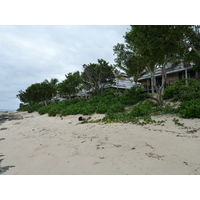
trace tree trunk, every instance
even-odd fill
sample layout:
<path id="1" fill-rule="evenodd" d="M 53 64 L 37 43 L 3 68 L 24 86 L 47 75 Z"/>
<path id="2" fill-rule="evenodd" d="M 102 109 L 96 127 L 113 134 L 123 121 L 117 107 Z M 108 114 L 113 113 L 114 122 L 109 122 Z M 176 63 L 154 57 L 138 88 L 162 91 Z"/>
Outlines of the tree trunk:
<path id="1" fill-rule="evenodd" d="M 166 78 L 167 78 L 165 66 L 167 62 L 167 58 L 165 55 L 165 60 L 162 66 L 161 71 L 162 81 L 162 85 L 159 87 L 157 86 L 156 81 L 155 75 L 151 70 L 151 77 L 152 75 L 151 79 L 152 77 L 153 87 L 154 87 L 156 91 L 158 96 L 156 97 L 158 98 L 151 97 L 149 94 L 148 96 L 152 99 L 156 100 L 160 106 L 163 106 L 164 104 L 162 98 L 162 93 L 164 89 L 166 82 Z"/>
<path id="2" fill-rule="evenodd" d="M 165 87 L 166 83 L 167 76 L 165 66 L 165 62 L 162 66 L 162 84 L 160 88 L 161 89 L 161 93 L 162 93 Z"/>
<path id="3" fill-rule="evenodd" d="M 155 93 L 154 88 L 154 80 L 153 76 L 154 76 L 153 72 L 151 72 L 151 90 L 153 95 Z"/>
<path id="4" fill-rule="evenodd" d="M 155 74 L 154 75 L 155 68 L 153 68 L 153 70 L 149 67 L 151 78 L 151 90 L 153 95 L 155 93 L 154 84 L 155 86 L 154 82 Z"/>
<path id="5" fill-rule="evenodd" d="M 185 70 L 185 74 L 186 84 L 188 87 L 188 79 L 187 81 L 188 77 L 188 72 L 187 68 L 189 67 L 189 63 L 187 62 L 183 62 L 183 63 Z"/>
<path id="6" fill-rule="evenodd" d="M 119 83 L 119 79 L 117 77 L 116 79 L 117 91 L 119 88 L 118 87 Z"/>
<path id="7" fill-rule="evenodd" d="M 152 73 L 153 86 L 155 89 L 157 93 L 157 98 L 154 97 L 149 94 L 148 93 L 148 97 L 156 101 L 158 101 L 156 102 L 160 105 L 158 106 L 163 106 L 163 103 L 161 93 L 161 88 L 162 90 L 161 86 L 160 88 L 157 87 L 156 82 L 155 74 Z"/>

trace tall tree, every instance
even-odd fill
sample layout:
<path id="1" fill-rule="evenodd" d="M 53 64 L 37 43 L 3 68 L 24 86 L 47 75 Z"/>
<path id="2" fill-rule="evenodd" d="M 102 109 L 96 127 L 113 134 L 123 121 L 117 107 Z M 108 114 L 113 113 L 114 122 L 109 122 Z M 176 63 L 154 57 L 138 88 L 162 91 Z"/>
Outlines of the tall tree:
<path id="1" fill-rule="evenodd" d="M 196 26 L 187 26 L 187 30 L 186 28 L 184 28 L 183 33 L 184 31 L 184 39 L 182 40 L 177 41 L 179 44 L 183 46 L 183 51 L 181 56 L 183 63 L 186 67 L 192 63 L 194 70 L 200 70 L 200 26 L 198 25 Z M 182 25 L 180 28 L 182 28 L 183 29 Z"/>
<path id="2" fill-rule="evenodd" d="M 133 77 L 135 83 L 137 84 L 139 78 L 145 74 L 146 73 L 145 68 L 146 70 L 146 65 L 141 56 L 137 56 L 133 51 L 123 44 L 119 44 L 118 42 L 118 44 L 114 46 L 113 51 L 114 49 L 114 54 L 118 55 L 117 56 L 115 59 L 116 64 L 117 62 L 116 66 L 124 71 L 128 77 Z"/>
<path id="3" fill-rule="evenodd" d="M 42 81 L 44 82 L 38 83 L 32 84 L 32 85 L 28 87 L 25 91 L 20 90 L 18 95 L 17 93 L 16 97 L 19 98 L 23 103 L 27 103 L 31 104 L 34 103 L 38 103 L 42 102 L 46 104 L 48 100 L 50 100 L 52 96 L 52 93 L 56 93 L 56 89 L 46 80 Z"/>
<path id="4" fill-rule="evenodd" d="M 113 66 L 111 65 L 109 65 L 109 63 L 102 59 L 98 59 L 98 63 L 91 63 L 87 65 L 85 63 L 83 66 L 84 71 L 83 71 L 81 75 L 83 83 L 86 88 L 91 90 L 93 94 L 98 94 L 103 91 L 103 90 L 107 84 L 113 84 L 115 78 L 113 70 L 114 70 Z"/>
<path id="5" fill-rule="evenodd" d="M 15 96 L 20 100 L 20 101 L 24 103 L 28 103 L 29 101 L 29 97 L 28 97 L 26 92 L 21 90 L 18 92 L 20 93 Z"/>
<path id="6" fill-rule="evenodd" d="M 64 94 L 69 96 L 69 99 L 71 95 L 75 95 L 76 94 L 80 91 L 81 87 L 81 83 L 80 72 L 79 71 L 72 73 L 68 73 L 68 74 L 64 76 L 67 78 L 58 85 L 58 90 L 60 94 Z"/>
<path id="7" fill-rule="evenodd" d="M 59 82 L 57 78 L 51 78 L 51 79 L 49 82 L 46 78 L 43 82 L 44 82 L 51 85 L 54 89 L 53 93 L 54 92 L 53 94 L 52 92 L 52 97 L 54 97 L 57 93 L 58 87 L 57 89 L 58 85 L 58 81 Z"/>
<path id="8" fill-rule="evenodd" d="M 184 49 L 184 45 L 180 45 L 180 41 L 184 41 L 185 37 L 184 33 L 188 30 L 189 26 L 181 26 L 165 25 L 161 26 L 157 25 L 153 26 L 152 25 L 142 26 L 138 26 L 132 25 L 130 31 L 125 34 L 125 40 L 129 47 L 131 49 L 138 55 L 142 57 L 144 61 L 152 72 L 153 83 L 156 90 L 157 90 L 158 96 L 157 100 L 160 105 L 163 105 L 163 100 L 162 102 L 161 94 L 165 86 L 167 77 L 166 72 L 166 68 L 167 64 L 172 62 L 176 60 L 179 55 L 181 55 Z M 153 71 L 154 67 L 161 67 L 162 83 L 160 86 L 156 86 L 155 77 Z"/>

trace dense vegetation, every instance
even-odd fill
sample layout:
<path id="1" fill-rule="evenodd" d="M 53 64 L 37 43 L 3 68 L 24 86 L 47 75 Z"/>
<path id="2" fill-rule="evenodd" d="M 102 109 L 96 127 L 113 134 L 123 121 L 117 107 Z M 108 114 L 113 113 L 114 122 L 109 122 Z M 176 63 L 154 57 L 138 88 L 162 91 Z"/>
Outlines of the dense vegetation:
<path id="1" fill-rule="evenodd" d="M 94 94 L 99 94 L 104 90 L 106 85 L 113 84 L 115 80 L 115 68 L 103 59 L 98 59 L 98 63 L 91 63 L 87 65 L 85 63 L 83 66 L 83 71 L 81 74 L 79 71 L 72 73 L 68 73 L 63 81 L 59 83 L 58 79 L 45 80 L 41 83 L 36 83 L 31 85 L 24 91 L 20 90 L 18 95 L 16 95 L 19 100 L 24 103 L 32 105 L 38 103 L 46 103 L 52 99 L 56 95 L 68 97 L 69 99 L 74 96 L 80 91 L 84 89 L 90 91 Z"/>
<path id="2" fill-rule="evenodd" d="M 186 118 L 200 118 L 200 82 L 196 80 L 192 79 L 190 79 L 186 80 L 178 81 L 174 86 L 168 87 L 165 89 L 163 97 L 165 99 L 171 99 L 176 102 L 176 101 L 180 101 L 179 114 L 181 117 Z"/>
<path id="3" fill-rule="evenodd" d="M 98 95 L 92 97 L 88 100 L 87 100 L 83 98 L 75 98 L 71 100 L 66 100 L 55 102 L 50 103 L 47 105 L 41 104 L 23 105 L 17 110 L 20 111 L 26 111 L 30 112 L 37 111 L 41 114 L 46 114 L 47 112 L 49 116 L 54 116 L 58 114 L 62 116 L 80 114 L 86 115 L 90 115 L 96 113 L 102 114 L 109 113 L 115 113 L 122 112 L 124 111 L 126 106 L 130 106 L 137 103 L 142 100 L 146 99 L 146 95 L 141 93 L 141 89 L 134 87 L 132 89 L 124 91 L 120 91 L 112 89 L 108 89 Z"/>
<path id="4" fill-rule="evenodd" d="M 200 85 L 199 82 L 193 79 L 189 79 L 191 80 L 187 80 L 187 86 L 185 81 L 178 81 L 174 86 L 168 87 L 164 90 L 163 98 L 166 100 L 170 100 L 173 102 L 181 101 L 180 102 L 179 106 L 174 106 L 167 103 L 163 106 L 159 106 L 156 102 L 149 99 L 145 93 L 141 93 L 141 89 L 137 87 L 133 87 L 129 90 L 121 91 L 112 89 L 108 89 L 104 91 L 98 95 L 91 97 L 88 101 L 87 99 L 75 98 L 71 100 L 64 100 L 62 101 L 49 103 L 48 105 L 43 104 L 23 105 L 18 111 L 26 111 L 31 112 L 36 111 L 40 114 L 47 114 L 50 116 L 54 116 L 58 115 L 62 116 L 79 114 L 86 115 L 90 115 L 96 113 L 102 114 L 106 114 L 106 117 L 102 120 L 105 122 L 122 122 L 143 123 L 141 124 L 156 122 L 151 119 L 151 115 L 168 114 L 175 114 L 181 117 L 186 118 L 200 118 L 200 94 L 199 89 Z"/>
<path id="5" fill-rule="evenodd" d="M 176 66 L 181 63 L 184 67 L 188 67 L 192 64 L 196 70 L 200 69 L 200 31 L 199 26 L 185 25 L 142 25 L 131 25 L 130 30 L 124 35 L 125 43 L 123 44 L 118 44 L 114 46 L 114 53 L 118 56 L 115 60 L 118 67 L 125 71 L 128 76 L 134 77 L 135 83 L 145 72 L 150 73 L 151 77 L 151 90 L 157 92 L 157 101 L 159 105 L 163 105 L 162 97 L 162 93 L 164 89 L 166 82 L 167 77 L 166 72 L 167 65 L 170 65 L 172 68 Z M 156 83 L 155 72 L 158 68 L 161 70 L 161 74 L 162 82 L 159 84 Z"/>
<path id="6" fill-rule="evenodd" d="M 159 114 L 176 114 L 185 118 L 200 118 L 200 87 L 198 81 L 192 79 L 179 81 L 173 86 L 165 88 L 167 77 L 166 69 L 169 64 L 172 68 L 181 63 L 186 68 L 192 65 L 194 70 L 200 70 L 200 25 L 171 25 L 155 26 L 149 25 L 145 26 L 141 25 L 132 25 L 129 31 L 124 34 L 125 43 L 115 45 L 113 49 L 116 56 L 114 67 L 102 59 L 98 59 L 97 63 L 83 64 L 83 72 L 76 72 L 65 75 L 66 79 L 59 83 L 57 79 L 46 80 L 41 83 L 36 83 L 31 85 L 24 91 L 21 90 L 17 96 L 22 103 L 18 111 L 26 111 L 31 112 L 36 111 L 43 115 L 47 113 L 50 117 L 58 115 L 62 116 L 78 114 L 89 115 L 96 113 L 107 114 L 103 121 L 112 122 L 139 122 L 143 119 L 142 123 L 153 122 L 149 116 Z M 156 92 L 156 96 L 153 96 L 141 93 L 141 89 L 137 86 L 125 91 L 104 89 L 111 84 L 115 84 L 115 78 L 119 78 L 123 76 L 133 78 L 136 83 L 140 77 L 149 72 L 151 76 L 151 89 L 152 93 Z M 82 89 L 92 92 L 92 97 L 88 100 L 79 98 L 71 99 Z M 155 73 L 157 69 L 161 69 L 161 76 L 162 80 L 160 84 L 156 83 Z M 68 97 L 66 100 L 55 102 L 50 101 L 55 95 Z M 172 102 L 180 102 L 180 105 L 175 107 L 164 101 L 169 100 Z"/>

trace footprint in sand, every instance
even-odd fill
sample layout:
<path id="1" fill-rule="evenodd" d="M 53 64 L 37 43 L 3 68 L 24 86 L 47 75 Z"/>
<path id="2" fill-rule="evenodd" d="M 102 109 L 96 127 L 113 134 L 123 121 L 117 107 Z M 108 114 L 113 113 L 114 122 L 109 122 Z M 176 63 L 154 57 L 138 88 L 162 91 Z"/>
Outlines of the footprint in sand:
<path id="1" fill-rule="evenodd" d="M 114 144 L 115 147 L 121 147 L 121 145 L 119 144 Z"/>
<path id="2" fill-rule="evenodd" d="M 149 153 L 145 153 L 145 155 L 147 155 L 149 157 L 154 158 L 159 160 L 163 157 L 165 156 L 161 156 L 157 154 L 151 152 Z"/>
<path id="3" fill-rule="evenodd" d="M 44 145 L 40 144 L 40 147 L 38 147 L 35 149 L 36 151 L 41 150 L 48 147 L 48 145 Z"/>
<path id="4" fill-rule="evenodd" d="M 96 165 L 102 163 L 100 162 L 94 162 L 93 165 Z"/>

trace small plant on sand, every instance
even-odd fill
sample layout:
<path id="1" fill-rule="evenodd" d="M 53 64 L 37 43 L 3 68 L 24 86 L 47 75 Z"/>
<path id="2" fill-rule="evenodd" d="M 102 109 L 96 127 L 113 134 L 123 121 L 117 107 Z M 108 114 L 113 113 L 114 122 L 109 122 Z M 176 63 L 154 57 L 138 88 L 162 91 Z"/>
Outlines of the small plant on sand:
<path id="1" fill-rule="evenodd" d="M 181 102 L 179 109 L 179 113 L 180 117 L 187 118 L 200 118 L 200 99 L 194 99 L 190 101 Z"/>
<path id="2" fill-rule="evenodd" d="M 179 119 L 175 118 L 173 120 L 174 124 L 180 126 L 184 126 L 184 123 L 180 123 Z"/>
<path id="3" fill-rule="evenodd" d="M 131 116 L 136 117 L 149 115 L 151 112 L 151 107 L 148 107 L 150 106 L 143 104 L 145 105 L 140 105 L 134 106 L 131 112 L 130 113 Z"/>

